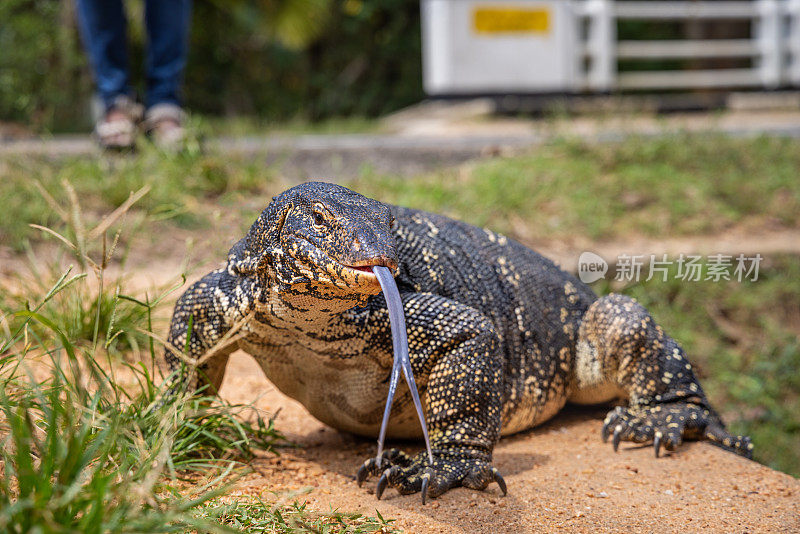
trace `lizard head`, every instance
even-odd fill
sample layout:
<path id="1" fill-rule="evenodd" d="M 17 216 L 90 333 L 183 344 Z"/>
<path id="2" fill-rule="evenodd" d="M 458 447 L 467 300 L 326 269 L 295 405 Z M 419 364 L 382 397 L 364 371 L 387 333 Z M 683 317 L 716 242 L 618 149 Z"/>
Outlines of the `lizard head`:
<path id="1" fill-rule="evenodd" d="M 398 262 L 392 225 L 394 218 L 388 206 L 341 186 L 318 182 L 309 182 L 291 188 L 274 198 L 252 226 L 245 238 L 235 245 L 229 255 L 229 268 L 240 274 L 260 274 L 267 278 L 266 282 L 276 285 L 283 291 L 329 300 L 347 297 L 362 301 L 380 291 L 380 286 L 370 267 L 378 265 L 385 266 L 396 272 Z"/>

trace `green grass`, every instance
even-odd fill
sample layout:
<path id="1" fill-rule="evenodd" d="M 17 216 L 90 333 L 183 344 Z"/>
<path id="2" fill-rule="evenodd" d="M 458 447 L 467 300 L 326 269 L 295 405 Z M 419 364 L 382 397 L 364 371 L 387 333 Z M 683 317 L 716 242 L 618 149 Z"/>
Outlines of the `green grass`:
<path id="1" fill-rule="evenodd" d="M 237 500 L 230 504 L 221 504 L 215 501 L 199 508 L 199 516 L 204 517 L 212 517 L 217 521 L 241 531 L 256 533 L 293 533 L 297 532 L 341 534 L 355 534 L 376 532 L 385 533 L 401 532 L 392 526 L 393 520 L 384 519 L 376 509 L 376 517 L 370 517 L 355 513 L 342 513 L 335 510 L 324 513 L 319 513 L 308 510 L 306 504 L 295 501 L 291 504 L 271 505 L 259 499 Z"/>
<path id="2" fill-rule="evenodd" d="M 800 141 L 774 138 L 734 139 L 711 135 L 676 135 L 653 138 L 631 138 L 619 143 L 597 144 L 563 141 L 533 149 L 528 155 L 486 160 L 465 168 L 406 179 L 398 179 L 368 174 L 350 184 L 362 193 L 390 202 L 450 215 L 527 241 L 558 240 L 572 241 L 576 236 L 597 240 L 617 239 L 635 235 L 657 237 L 719 232 L 733 226 L 800 225 Z"/>
<path id="3" fill-rule="evenodd" d="M 14 314 L 26 320 L 0 343 L 0 399 L 3 478 L 0 484 L 0 532 L 184 532 L 187 528 L 211 532 L 223 531 L 219 523 L 200 519 L 194 508 L 220 495 L 226 489 L 225 480 L 236 463 L 252 455 L 255 448 L 271 451 L 283 438 L 259 413 L 254 424 L 238 420 L 237 413 L 245 407 L 233 406 L 210 397 L 167 392 L 170 380 L 158 379 L 154 352 L 149 366 L 142 362 L 109 368 L 102 366 L 103 349 L 77 347 L 58 326 L 57 321 L 43 313 L 45 301 L 81 278 L 64 276 L 56 281 L 38 307 L 19 310 Z M 193 472 L 212 477 L 189 491 L 178 484 L 179 478 Z M 47 378 L 34 380 L 35 357 L 47 359 Z M 115 375 L 127 374 L 129 385 L 121 386 Z M 28 328 L 36 322 L 42 329 Z"/>
<path id="4" fill-rule="evenodd" d="M 163 466 L 170 443 L 165 441 L 155 448 L 136 446 L 120 412 L 98 406 L 102 401 L 102 395 L 72 389 L 56 375 L 43 386 L 31 387 L 9 398 L 5 392 L 0 401 L 6 429 L 2 457 L 4 471 L 0 487 L 0 529 L 4 532 L 133 532 L 180 531 L 191 526 L 202 526 L 185 512 L 208 499 L 201 498 L 197 503 L 179 496 L 161 497 L 155 487 L 159 470 L 152 466 Z M 14 388 L 13 383 L 3 382 L 4 390 Z"/>
<path id="5" fill-rule="evenodd" d="M 290 504 L 271 504 L 250 498 L 221 500 L 255 450 L 272 451 L 284 441 L 279 432 L 250 406 L 232 405 L 205 395 L 167 394 L 167 382 L 156 381 L 154 370 L 142 364 L 127 364 L 117 369 L 135 377 L 132 386 L 123 387 L 98 362 L 97 355 L 73 345 L 49 318 L 36 311 L 23 310 L 20 314 L 51 329 L 50 336 L 27 333 L 25 324 L 0 346 L 0 489 L 0 531 L 12 533 L 35 532 L 75 532 L 94 533 L 117 532 L 396 532 L 390 521 L 351 513 L 310 511 L 297 500 Z M 47 379 L 36 382 L 27 375 L 31 354 L 48 353 L 52 370 Z M 249 423 L 240 414 L 245 410 L 253 411 L 255 422 Z M 181 481 L 191 476 L 192 485 Z M 24 338 L 37 340 L 26 344 Z"/>
<path id="6" fill-rule="evenodd" d="M 90 345 L 95 342 L 103 344 L 110 354 L 128 354 L 134 359 L 142 356 L 149 340 L 140 330 L 148 326 L 148 309 L 128 299 L 122 281 L 100 292 L 93 277 L 82 276 L 43 303 L 43 312 L 51 318 L 68 339 L 79 345 Z M 28 272 L 17 272 L 12 274 L 6 284 L 5 291 L 0 292 L 0 310 L 9 313 L 7 328 L 13 329 L 25 319 L 14 315 L 10 311 L 32 306 L 31 298 L 47 294 L 47 283 L 57 278 L 59 269 L 56 263 L 49 263 L 31 255 Z M 41 335 L 45 335 L 46 327 L 34 323 L 27 326 Z"/>
<path id="7" fill-rule="evenodd" d="M 763 260 L 757 281 L 683 282 L 670 275 L 667 282 L 656 279 L 629 287 L 623 292 L 636 298 L 649 309 L 669 334 L 680 342 L 697 368 L 702 384 L 714 406 L 721 412 L 733 433 L 751 435 L 755 448 L 755 459 L 778 470 L 800 477 L 800 340 L 800 255 L 780 255 Z M 608 283 L 594 288 L 603 293 L 609 291 Z"/>
<path id="8" fill-rule="evenodd" d="M 218 211 L 212 204 L 217 205 L 275 188 L 275 179 L 270 171 L 254 160 L 231 159 L 220 155 L 207 155 L 196 147 L 177 154 L 162 153 L 150 146 L 144 146 L 139 155 L 112 155 L 95 158 L 73 158 L 62 160 L 27 158 L 0 159 L 0 195 L 6 210 L 0 230 L 0 239 L 4 244 L 22 251 L 26 239 L 38 239 L 40 234 L 27 227 L 31 223 L 49 226 L 61 223 L 61 217 L 45 196 L 63 198 L 66 182 L 80 200 L 87 227 L 98 222 L 104 214 L 124 204 L 132 193 L 145 189 L 147 193 L 128 214 L 128 224 L 132 226 L 146 222 L 165 220 L 180 228 L 196 229 L 207 227 Z"/>
<path id="9" fill-rule="evenodd" d="M 175 375 L 165 376 L 156 364 L 157 343 L 152 327 L 153 309 L 169 295 L 170 289 L 144 300 L 121 294 L 119 281 L 106 279 L 118 238 L 108 247 L 105 233 L 122 214 L 110 214 L 90 230 L 69 187 L 64 189 L 72 204 L 66 207 L 51 199 L 51 208 L 61 216 L 65 231 L 57 236 L 79 267 L 78 275 L 67 271 L 51 279 L 54 270 L 40 269 L 41 262 L 32 255 L 23 291 L 9 297 L 7 291 L 0 293 L 2 335 L 0 339 L 0 532 L 18 533 L 35 532 L 236 532 L 243 528 L 253 532 L 392 532 L 390 521 L 341 512 L 316 513 L 299 503 L 270 505 L 261 501 L 220 499 L 245 470 L 255 451 L 273 452 L 286 442 L 271 420 L 249 405 L 232 405 L 202 391 L 190 394 L 174 387 Z M 114 342 L 135 331 L 142 335 L 145 358 L 128 361 L 113 357 L 121 347 Z M 139 311 L 120 312 L 121 306 Z"/>
<path id="10" fill-rule="evenodd" d="M 796 180 L 800 162 L 800 140 L 770 138 L 734 139 L 716 135 L 678 135 L 650 138 L 631 138 L 620 143 L 596 144 L 565 140 L 537 147 L 520 156 L 484 160 L 455 169 L 402 178 L 367 171 L 342 183 L 387 202 L 443 213 L 529 241 L 573 240 L 576 235 L 595 240 L 622 238 L 633 235 L 658 237 L 718 232 L 731 227 L 797 227 L 800 223 L 800 180 Z M 245 158 L 233 155 L 205 153 L 196 145 L 182 154 L 168 155 L 146 146 L 138 156 L 51 159 L 10 157 L 0 160 L 0 194 L 5 210 L 0 236 L 3 243 L 21 251 L 25 240 L 36 237 L 26 225 L 30 222 L 52 225 L 58 218 L 37 188 L 36 181 L 53 194 L 62 188 L 62 180 L 69 181 L 87 209 L 87 219 L 121 205 L 132 192 L 146 186 L 151 189 L 131 215 L 132 220 L 146 211 L 150 219 L 169 219 L 169 225 L 192 230 L 205 229 L 246 204 L 247 217 L 235 217 L 244 224 L 287 184 L 279 178 L 280 168 L 266 168 L 258 158 Z"/>

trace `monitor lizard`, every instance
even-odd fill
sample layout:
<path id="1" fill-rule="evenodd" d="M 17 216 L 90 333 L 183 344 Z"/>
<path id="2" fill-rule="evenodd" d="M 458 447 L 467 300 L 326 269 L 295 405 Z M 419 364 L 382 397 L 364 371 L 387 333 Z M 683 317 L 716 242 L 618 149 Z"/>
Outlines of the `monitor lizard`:
<path id="1" fill-rule="evenodd" d="M 613 409 L 602 424 L 602 439 L 611 437 L 615 451 L 621 441 L 653 444 L 657 457 L 662 448 L 673 452 L 685 439 L 703 439 L 749 458 L 753 453 L 749 437 L 730 435 L 706 397 L 681 346 L 659 326 L 648 311 L 634 299 L 617 293 L 599 297 L 586 285 L 543 256 L 505 236 L 436 214 L 388 205 L 331 183 L 312 182 L 292 187 L 273 199 L 241 240 L 231 247 L 225 266 L 207 274 L 178 298 L 172 318 L 165 355 L 171 369 L 178 370 L 187 359 L 198 367 L 182 381 L 193 389 L 203 384 L 219 389 L 229 354 L 239 348 L 254 356 L 271 382 L 284 393 L 302 403 L 314 417 L 336 429 L 375 438 L 380 424 L 392 365 L 392 343 L 386 303 L 371 266 L 380 265 L 390 268 L 401 294 L 406 318 L 412 366 L 425 408 L 433 452 L 432 466 L 425 452 L 412 456 L 393 448 L 363 463 L 357 477 L 359 485 L 370 475 L 379 475 L 378 499 L 388 485 L 407 495 L 425 489 L 423 496 L 435 497 L 458 485 L 479 490 L 496 481 L 505 494 L 506 484 L 492 462 L 492 450 L 500 437 L 540 425 L 568 403 L 595 404 L 623 398 L 628 404 Z M 421 436 L 408 389 L 401 386 L 392 413 L 389 437 L 416 438 Z"/>

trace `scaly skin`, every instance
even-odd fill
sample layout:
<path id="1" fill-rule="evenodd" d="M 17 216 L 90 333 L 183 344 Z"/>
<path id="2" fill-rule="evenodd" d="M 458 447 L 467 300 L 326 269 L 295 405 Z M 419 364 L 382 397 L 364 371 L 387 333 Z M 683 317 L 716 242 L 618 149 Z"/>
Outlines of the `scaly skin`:
<path id="1" fill-rule="evenodd" d="M 426 412 L 434 456 L 431 466 L 425 453 L 410 457 L 397 450 L 386 451 L 381 461 L 367 460 L 358 475 L 359 484 L 370 474 L 380 475 L 378 497 L 388 485 L 403 493 L 420 492 L 435 497 L 458 485 L 481 490 L 496 480 L 505 493 L 505 483 L 492 464 L 492 449 L 500 437 L 540 424 L 558 412 L 566 402 L 601 403 L 621 396 L 629 401 L 628 407 L 611 411 L 602 430 L 604 439 L 613 433 L 615 450 L 620 440 L 654 443 L 657 456 L 662 446 L 672 451 L 685 439 L 706 439 L 745 456 L 752 454 L 749 438 L 730 435 L 709 404 L 680 346 L 656 324 L 648 312 L 631 298 L 614 294 L 599 298 L 587 286 L 540 255 L 503 236 L 434 214 L 382 204 L 337 185 L 307 182 L 276 197 L 229 254 L 227 267 L 211 272 L 185 292 L 176 304 L 168 340 L 175 351 L 188 347 L 187 357 L 199 362 L 198 372 L 188 376 L 191 388 L 205 382 L 218 389 L 229 353 L 239 347 L 254 356 L 270 380 L 284 393 L 300 401 L 315 417 L 335 428 L 373 438 L 378 434 L 392 362 L 392 344 L 387 306 L 369 266 L 382 264 L 392 269 L 404 304 L 412 365 Z M 397 438 L 421 436 L 408 389 L 399 387 L 388 434 Z M 179 369 L 181 359 L 170 349 L 165 354 L 172 369 Z M 191 339 L 185 343 L 191 317 Z"/>

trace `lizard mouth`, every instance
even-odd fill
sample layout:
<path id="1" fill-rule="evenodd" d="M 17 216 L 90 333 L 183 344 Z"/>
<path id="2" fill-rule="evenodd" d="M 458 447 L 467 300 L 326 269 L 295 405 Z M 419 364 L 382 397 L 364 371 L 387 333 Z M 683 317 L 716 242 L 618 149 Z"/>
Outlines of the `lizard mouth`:
<path id="1" fill-rule="evenodd" d="M 396 274 L 397 268 L 397 263 L 392 260 L 384 258 L 374 258 L 376 259 L 367 260 L 353 264 L 343 264 L 346 268 L 374 276 L 372 268 L 376 266 L 380 266 L 387 267 L 394 274 Z"/>
<path id="2" fill-rule="evenodd" d="M 379 258 L 366 260 L 353 264 L 341 264 L 344 268 L 341 274 L 343 280 L 352 288 L 360 288 L 368 293 L 379 293 L 381 287 L 379 283 L 378 278 L 373 271 L 372 267 L 379 266 L 387 267 L 393 275 L 397 273 L 397 263 L 391 259 Z"/>

